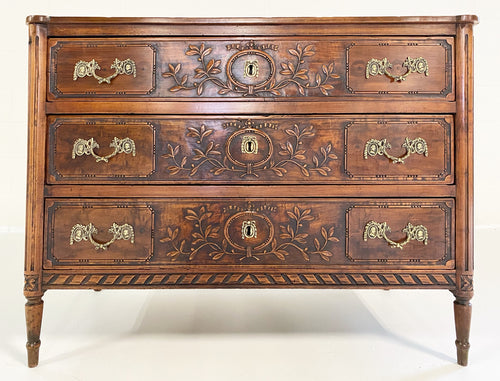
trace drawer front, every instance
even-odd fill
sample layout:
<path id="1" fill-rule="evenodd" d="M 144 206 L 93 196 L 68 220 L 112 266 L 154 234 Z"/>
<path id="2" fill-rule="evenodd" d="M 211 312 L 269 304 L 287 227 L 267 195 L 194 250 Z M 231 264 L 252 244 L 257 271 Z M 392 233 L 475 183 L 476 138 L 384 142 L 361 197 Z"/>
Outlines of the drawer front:
<path id="1" fill-rule="evenodd" d="M 114 41 L 110 40 L 78 40 L 69 39 L 62 41 L 49 41 L 50 50 L 49 99 L 56 97 L 82 97 L 86 98 L 104 96 L 108 97 L 141 96 L 148 96 L 156 91 L 156 74 L 157 46 L 145 40 Z"/>
<path id="2" fill-rule="evenodd" d="M 190 271 L 201 271 L 209 267 L 215 271 L 241 271 L 260 268 L 264 270 L 278 266 L 285 268 L 302 267 L 333 269 L 337 266 L 370 266 L 393 267 L 454 268 L 453 235 L 454 200 L 391 200 L 287 199 L 254 200 L 240 199 L 180 199 L 154 200 L 148 201 L 122 200 L 99 201 L 87 200 L 49 200 L 47 208 L 48 249 L 45 268 L 64 266 L 166 266 L 174 271 L 189 266 Z"/>
<path id="3" fill-rule="evenodd" d="M 388 39 L 383 41 L 379 40 L 367 40 L 354 42 L 347 48 L 347 86 L 353 94 L 390 96 L 399 94 L 404 95 L 410 94 L 423 96 L 428 95 L 438 95 L 447 96 L 454 92 L 454 69 L 452 63 L 452 46 L 449 40 L 420 39 L 416 40 L 400 40 Z"/>
<path id="4" fill-rule="evenodd" d="M 155 148 L 156 124 L 144 119 L 138 120 L 112 119 L 108 118 L 60 118 L 52 122 L 50 126 L 49 142 L 50 146 L 49 161 L 49 182 L 72 180 L 79 180 L 83 182 L 116 181 L 122 181 L 126 179 L 149 179 L 156 171 Z"/>
<path id="5" fill-rule="evenodd" d="M 47 225 L 48 239 L 47 253 L 49 260 L 46 264 L 50 267 L 55 266 L 70 266 L 90 264 L 97 265 L 142 264 L 148 261 L 153 253 L 154 211 L 148 204 L 136 202 L 132 204 L 118 202 L 108 203 L 74 201 L 74 202 L 55 202 L 48 201 Z"/>
<path id="6" fill-rule="evenodd" d="M 215 117 L 202 116 L 182 117 L 49 117 L 50 129 L 48 179 L 50 183 L 113 183 L 133 182 L 241 184 L 254 183 L 313 183 L 317 184 L 375 182 L 420 182 L 453 183 L 453 118 L 449 116 L 331 116 Z"/>
<path id="7" fill-rule="evenodd" d="M 104 97 L 119 98 L 142 97 L 182 99 L 187 98 L 203 99 L 216 98 L 251 101 L 263 98 L 284 98 L 289 99 L 350 97 L 354 96 L 428 98 L 454 99 L 453 37 L 433 38 L 402 38 L 384 37 L 357 39 L 347 37 L 325 38 L 282 38 L 275 39 L 263 38 L 247 39 L 243 38 L 227 39 L 158 38 L 114 39 L 50 39 L 49 85 L 49 100 L 60 98 L 88 98 Z"/>

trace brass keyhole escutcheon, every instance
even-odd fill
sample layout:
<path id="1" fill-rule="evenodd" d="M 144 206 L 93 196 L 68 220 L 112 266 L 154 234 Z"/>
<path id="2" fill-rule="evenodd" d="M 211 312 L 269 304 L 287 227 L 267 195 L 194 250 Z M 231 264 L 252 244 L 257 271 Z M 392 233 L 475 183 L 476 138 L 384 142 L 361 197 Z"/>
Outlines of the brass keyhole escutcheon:
<path id="1" fill-rule="evenodd" d="M 257 154 L 258 152 L 258 144 L 256 136 L 252 135 L 244 135 L 242 138 L 241 148 L 241 152 L 247 154 Z"/>
<path id="2" fill-rule="evenodd" d="M 258 77 L 259 68 L 258 67 L 258 61 L 256 60 L 247 60 L 245 63 L 244 72 L 244 76 L 247 77 L 251 78 L 254 77 Z"/>
<path id="3" fill-rule="evenodd" d="M 257 238 L 257 231 L 256 222 L 254 221 L 243 221 L 242 228 L 242 239 Z"/>

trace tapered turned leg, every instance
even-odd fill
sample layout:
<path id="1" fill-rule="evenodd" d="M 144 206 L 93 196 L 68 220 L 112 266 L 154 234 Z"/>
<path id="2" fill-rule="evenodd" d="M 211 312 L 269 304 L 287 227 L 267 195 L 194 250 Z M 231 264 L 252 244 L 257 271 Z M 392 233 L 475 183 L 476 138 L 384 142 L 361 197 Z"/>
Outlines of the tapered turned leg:
<path id="1" fill-rule="evenodd" d="M 456 334 L 457 338 L 455 342 L 457 349 L 457 361 L 459 365 L 467 366 L 468 362 L 468 356 L 470 344 L 469 343 L 469 337 L 472 307 L 470 303 L 470 298 L 460 298 L 458 296 L 454 302 L 454 311 Z"/>
<path id="2" fill-rule="evenodd" d="M 25 306 L 25 310 L 27 331 L 27 341 L 26 345 L 28 358 L 28 367 L 35 367 L 38 365 L 40 341 L 40 336 L 43 308 L 43 301 L 40 296 L 39 297 L 27 298 L 27 302 Z"/>

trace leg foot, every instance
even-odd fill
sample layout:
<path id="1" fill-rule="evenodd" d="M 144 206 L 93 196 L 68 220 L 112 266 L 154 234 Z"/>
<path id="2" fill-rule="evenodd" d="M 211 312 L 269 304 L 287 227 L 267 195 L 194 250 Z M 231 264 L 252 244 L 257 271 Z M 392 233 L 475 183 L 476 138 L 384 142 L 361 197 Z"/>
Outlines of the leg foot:
<path id="1" fill-rule="evenodd" d="M 457 363 L 463 366 L 467 366 L 468 362 L 468 356 L 470 344 L 469 343 L 469 336 L 471 320 L 471 314 L 472 308 L 468 298 L 457 298 L 454 302 L 454 310 L 456 334 L 457 338 L 455 342 L 457 350 Z"/>
<path id="2" fill-rule="evenodd" d="M 35 367 L 38 365 L 40 341 L 41 324 L 43 311 L 43 302 L 41 297 L 30 297 L 25 305 L 25 309 L 27 332 L 27 341 L 26 345 L 28 358 L 28 367 Z"/>

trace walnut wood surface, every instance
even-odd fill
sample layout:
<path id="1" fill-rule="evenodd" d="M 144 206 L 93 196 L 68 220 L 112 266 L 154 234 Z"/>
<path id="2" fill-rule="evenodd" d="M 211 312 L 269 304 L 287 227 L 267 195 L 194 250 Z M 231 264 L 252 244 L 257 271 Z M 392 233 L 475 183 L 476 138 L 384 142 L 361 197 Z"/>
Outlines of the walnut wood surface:
<path id="1" fill-rule="evenodd" d="M 229 187 L 223 187 L 216 185 L 203 185 L 203 191 L 204 197 L 218 198 L 231 197 L 251 197 L 255 198 L 278 197 L 285 195 L 292 195 L 296 197 L 351 197 L 355 195 L 359 197 L 421 197 L 422 189 L 413 185 L 404 185 L 394 184 L 389 186 L 383 185 L 281 185 L 277 186 L 261 185 L 233 185 Z M 130 197 L 131 192 L 137 197 L 149 198 L 153 197 L 168 198 L 175 198 L 181 195 L 185 197 L 196 198 L 200 197 L 199 188 L 194 185 L 123 185 L 119 187 L 112 185 L 101 185 L 97 187 L 90 185 L 58 185 L 56 186 L 47 186 L 45 196 L 50 197 L 96 197 L 103 198 Z M 446 185 L 425 185 L 426 197 L 455 197 L 455 187 Z"/>
<path id="2" fill-rule="evenodd" d="M 104 36 L 128 35 L 132 36 L 143 35 L 147 36 L 196 35 L 234 35 L 234 28 L 238 27 L 238 33 L 251 36 L 271 35 L 275 36 L 306 35 L 363 35 L 367 36 L 378 35 L 455 35 L 457 25 L 466 24 L 476 24 L 478 20 L 477 16 L 469 15 L 433 17 L 426 16 L 410 17 L 351 17 L 333 18 L 329 17 L 287 18 L 128 18 L 114 18 L 92 17 L 83 18 L 65 17 L 29 16 L 26 21 L 30 23 L 46 24 L 50 36 Z"/>
<path id="3" fill-rule="evenodd" d="M 356 96 L 421 98 L 432 97 L 454 99 L 453 38 L 397 38 L 385 37 L 360 39 L 346 37 L 306 39 L 291 38 L 269 39 L 258 38 L 246 40 L 236 39 L 162 39 L 158 38 L 138 39 L 89 39 L 85 41 L 66 39 L 49 39 L 50 71 L 49 75 L 50 91 L 47 99 L 112 97 L 119 98 L 143 97 L 152 98 L 223 98 L 228 100 L 245 97 L 247 101 L 264 97 L 279 98 L 314 98 L 351 97 Z M 100 83 L 91 76 L 74 79 L 75 66 L 80 60 L 87 61 L 95 60 L 100 64 L 99 76 L 106 77 L 114 72 L 110 67 L 116 57 L 121 60 L 131 59 L 137 64 L 137 76 L 119 75 L 109 83 Z M 422 57 L 428 62 L 429 70 L 427 74 L 412 73 L 403 81 L 395 81 L 383 74 L 366 78 L 366 65 L 372 58 L 381 59 L 386 58 L 392 63 L 394 75 L 404 74 L 408 69 L 402 66 L 407 57 L 417 58 Z M 252 77 L 245 75 L 244 66 L 247 61 L 256 62 L 258 73 Z"/>
<path id="4" fill-rule="evenodd" d="M 60 114 L 64 115 L 77 113 L 100 114 L 139 114 L 178 114 L 182 115 L 203 114 L 213 114 L 217 115 L 230 114 L 246 114 L 250 115 L 271 114 L 289 114 L 293 113 L 302 114 L 322 114 L 326 113 L 339 114 L 351 113 L 362 114 L 384 113 L 388 114 L 401 113 L 422 113 L 422 109 L 428 114 L 448 114 L 456 112 L 456 103 L 442 100 L 423 100 L 411 99 L 406 102 L 395 102 L 379 99 L 369 99 L 361 98 L 355 102 L 330 98 L 326 102 L 324 98 L 310 102 L 300 102 L 299 97 L 294 101 L 288 98 L 275 98 L 271 101 L 258 101 L 246 102 L 246 98 L 235 98 L 230 102 L 222 102 L 216 98 L 211 98 L 204 102 L 198 102 L 194 104 L 188 100 L 181 101 L 181 99 L 160 101 L 150 98 L 144 98 L 141 102 L 125 99 L 103 98 L 96 102 L 68 101 L 46 102 L 45 107 L 47 114 Z"/>
<path id="5" fill-rule="evenodd" d="M 26 324 L 27 332 L 27 341 L 26 346 L 28 357 L 28 367 L 36 367 L 38 363 L 40 343 L 40 336 L 42 319 L 43 309 L 43 302 L 40 297 L 28 297 L 25 307 Z"/>
<path id="6" fill-rule="evenodd" d="M 308 184 L 350 183 L 420 182 L 453 183 L 453 137 L 451 133 L 453 122 L 451 116 L 416 116 L 375 115 L 363 117 L 349 116 L 280 116 L 251 118 L 243 116 L 209 117 L 122 117 L 118 118 L 74 117 L 49 118 L 49 154 L 48 183 L 149 183 L 154 182 L 206 184 L 212 183 L 237 184 L 269 183 L 281 184 L 300 183 L 306 180 Z M 105 156 L 114 152 L 109 146 L 115 137 L 132 139 L 135 143 L 135 154 L 118 154 L 106 162 L 89 155 L 76 156 L 73 152 L 75 141 L 93 138 L 100 146 L 94 150 L 96 155 Z M 386 151 L 395 157 L 404 157 L 409 150 L 403 147 L 407 139 L 421 138 L 427 143 L 428 153 L 411 155 L 398 164 L 384 155 L 365 155 L 366 145 L 373 139 L 386 139 L 390 147 Z M 256 152 L 249 152 L 241 147 L 245 144 L 251 144 Z"/>
<path id="7" fill-rule="evenodd" d="M 25 278 L 28 365 L 37 366 L 44 291 L 49 289 L 82 288 L 398 288 L 448 289 L 454 293 L 458 364 L 467 365 L 473 282 L 473 27 L 477 16 L 439 17 L 311 18 L 79 18 L 30 16 L 28 169 Z M 134 60 L 137 69 L 98 84 L 98 78 L 113 76 L 113 60 Z M 100 64 L 95 76 L 74 77 L 77 62 L 95 60 Z M 367 73 L 367 62 L 386 58 L 392 65 L 384 75 Z M 76 139 L 95 139 L 94 155 L 73 151 Z M 133 139 L 135 150 L 114 153 L 110 142 L 126 138 Z M 409 59 L 425 60 L 428 70 L 406 74 Z M 93 224 L 92 238 L 72 235 L 73 226 Z M 429 149 L 411 153 L 405 149 L 419 137 Z M 385 153 L 376 154 L 370 139 L 390 144 Z M 384 234 L 365 228 L 372 222 L 388 224 Z M 115 235 L 127 223 L 135 229 L 132 241 L 128 226 L 125 236 Z M 404 162 L 392 163 L 399 156 Z"/>
<path id="8" fill-rule="evenodd" d="M 457 363 L 463 366 L 468 366 L 468 355 L 470 346 L 469 339 L 471 320 L 472 307 L 467 298 L 458 298 L 454 302 L 454 313 L 456 332 L 456 336 L 457 338 L 455 342 L 457 350 Z"/>
<path id="9" fill-rule="evenodd" d="M 412 200 L 314 199 L 228 199 L 220 200 L 207 198 L 202 201 L 179 199 L 164 201 L 154 199 L 142 201 L 116 199 L 105 202 L 90 200 L 48 200 L 47 215 L 48 246 L 45 268 L 82 267 L 89 269 L 96 266 L 124 266 L 145 265 L 153 268 L 160 265 L 169 272 L 189 264 L 191 271 L 202 271 L 209 266 L 239 266 L 240 271 L 266 271 L 270 266 L 284 271 L 291 266 L 307 266 L 324 270 L 336 268 L 340 265 L 357 267 L 374 266 L 382 269 L 411 267 L 435 269 L 455 267 L 452 241 L 453 199 L 423 201 Z M 132 225 L 135 232 L 135 241 L 116 241 L 105 250 L 97 250 L 89 241 L 70 242 L 71 227 L 78 223 L 84 225 L 93 223 L 99 231 L 93 237 L 98 242 L 105 242 L 113 236 L 106 230 L 114 223 Z M 365 238 L 365 227 L 370 221 L 385 222 L 391 227 L 390 240 L 402 243 L 408 235 L 402 231 L 409 223 L 426 226 L 430 238 L 425 243 L 413 240 L 401 248 L 392 247 L 383 239 L 369 239 Z M 247 222 L 255 224 L 255 236 L 246 237 L 242 235 Z"/>

